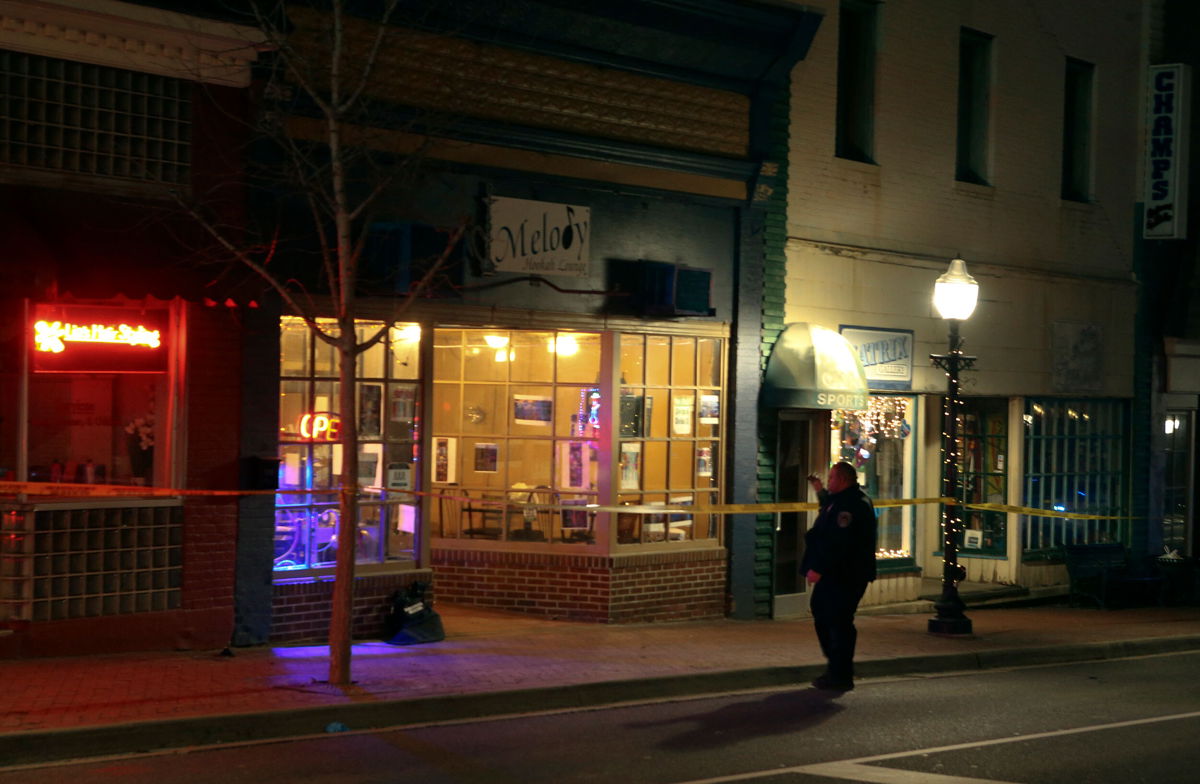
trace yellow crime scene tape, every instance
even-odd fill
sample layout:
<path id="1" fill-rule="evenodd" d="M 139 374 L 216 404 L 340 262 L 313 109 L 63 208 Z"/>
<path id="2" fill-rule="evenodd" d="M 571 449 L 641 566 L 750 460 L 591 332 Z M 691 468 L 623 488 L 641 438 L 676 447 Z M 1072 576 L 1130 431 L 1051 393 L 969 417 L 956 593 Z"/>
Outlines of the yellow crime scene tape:
<path id="1" fill-rule="evenodd" d="M 597 513 L 602 512 L 630 514 L 659 514 L 670 512 L 729 515 L 734 514 L 768 514 L 818 510 L 819 504 L 811 502 L 796 502 L 737 504 L 717 504 L 709 506 L 679 505 L 588 505 L 536 504 L 501 498 L 473 498 L 446 493 L 389 489 L 387 493 L 452 500 L 475 505 L 505 508 Z M 142 486 L 32 482 L 0 481 L 0 495 L 17 495 L 64 498 L 140 498 L 151 497 L 168 498 L 191 497 L 229 498 L 244 496 L 301 494 L 308 495 L 339 496 L 340 489 L 320 490 L 191 490 Z M 1134 519 L 1128 516 L 1088 514 L 991 503 L 957 504 L 953 499 L 945 497 L 871 500 L 876 508 L 940 504 L 955 505 L 970 511 L 991 511 L 1034 516 L 1073 519 Z"/>

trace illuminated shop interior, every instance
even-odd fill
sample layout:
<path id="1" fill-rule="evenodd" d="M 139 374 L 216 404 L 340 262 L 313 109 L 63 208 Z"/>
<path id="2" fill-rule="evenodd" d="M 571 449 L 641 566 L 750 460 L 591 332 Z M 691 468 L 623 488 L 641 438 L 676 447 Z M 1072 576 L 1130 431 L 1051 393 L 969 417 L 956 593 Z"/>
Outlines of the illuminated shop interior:
<path id="1" fill-rule="evenodd" d="M 27 411 L 27 477 L 33 481 L 104 484 L 171 486 L 166 469 L 169 454 L 170 372 L 173 343 L 167 302 L 153 308 L 40 304 L 31 306 Z"/>
<path id="2" fill-rule="evenodd" d="M 717 517 L 697 511 L 719 500 L 723 340 L 705 337 L 527 330 L 436 329 L 434 335 L 432 427 L 432 488 L 445 496 L 433 507 L 432 536 L 443 539 L 601 546 L 718 541 Z M 587 511 L 593 505 L 687 506 L 687 512 L 606 515 Z M 503 502 L 568 507 L 551 510 L 502 506 Z"/>
<path id="3" fill-rule="evenodd" d="M 844 461 L 856 466 L 860 484 L 873 500 L 912 498 L 915 482 L 916 445 L 912 433 L 917 401 L 915 397 L 896 395 L 871 395 L 867 410 L 836 409 L 831 416 L 830 453 L 833 462 Z M 887 560 L 912 559 L 914 550 L 915 514 L 913 506 L 877 507 L 878 529 L 878 558 Z"/>
<path id="4" fill-rule="evenodd" d="M 358 411 L 348 416 L 340 411 L 337 354 L 334 347 L 315 337 L 300 318 L 284 317 L 281 321 L 281 346 L 279 478 L 276 512 L 274 569 L 285 572 L 332 567 L 336 559 L 336 533 L 339 522 L 337 491 L 342 463 L 340 428 L 357 426 L 359 439 L 359 529 L 356 554 L 358 563 L 414 560 L 419 503 L 416 496 L 404 491 L 418 490 L 418 448 L 421 424 L 419 353 L 421 330 L 417 324 L 396 324 L 383 340 L 359 355 L 356 366 Z M 384 326 L 382 322 L 361 321 L 357 328 L 361 342 Z M 334 333 L 337 324 L 322 320 L 322 328 Z"/>
<path id="5" fill-rule="evenodd" d="M 360 356 L 356 371 L 358 410 L 352 417 L 339 410 L 336 351 L 312 335 L 301 319 L 287 317 L 281 323 L 279 491 L 276 500 L 275 570 L 294 573 L 333 566 L 338 518 L 336 490 L 341 463 L 340 429 L 358 427 L 361 493 L 357 562 L 378 563 L 416 559 L 422 501 L 415 493 L 428 481 L 429 534 L 436 540 L 460 540 L 542 546 L 670 545 L 719 542 L 719 517 L 699 511 L 719 501 L 724 341 L 720 338 L 540 330 L 434 328 L 430 405 L 422 400 L 419 325 L 396 324 L 384 340 Z M 612 504 L 638 506 L 687 506 L 688 511 L 608 515 L 591 509 Z M 425 466 L 419 457 L 426 422 L 430 459 Z M 360 322 L 360 340 L 382 326 L 381 322 Z"/>

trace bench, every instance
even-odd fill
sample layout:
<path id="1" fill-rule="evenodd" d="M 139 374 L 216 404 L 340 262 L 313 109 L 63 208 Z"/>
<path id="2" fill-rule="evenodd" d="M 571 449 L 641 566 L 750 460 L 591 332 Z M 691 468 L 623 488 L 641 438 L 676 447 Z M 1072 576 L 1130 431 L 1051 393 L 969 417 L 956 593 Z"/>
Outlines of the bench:
<path id="1" fill-rule="evenodd" d="M 1128 597 L 1132 594 L 1143 596 L 1154 589 L 1157 603 L 1161 604 L 1165 585 L 1162 575 L 1134 568 L 1130 563 L 1126 548 L 1121 543 L 1096 543 L 1064 546 L 1063 550 L 1069 578 L 1069 600 L 1073 605 L 1077 596 L 1093 599 L 1101 609 L 1108 609 L 1111 597 Z"/>

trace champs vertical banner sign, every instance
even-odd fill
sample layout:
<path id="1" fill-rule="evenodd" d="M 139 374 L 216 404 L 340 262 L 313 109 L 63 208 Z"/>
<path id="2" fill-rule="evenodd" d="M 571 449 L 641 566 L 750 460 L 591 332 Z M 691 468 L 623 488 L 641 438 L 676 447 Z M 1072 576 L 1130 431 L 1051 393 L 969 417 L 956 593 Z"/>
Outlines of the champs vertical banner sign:
<path id="1" fill-rule="evenodd" d="M 510 198 L 489 199 L 489 256 L 495 271 L 583 277 L 589 273 L 591 228 L 589 207 Z"/>
<path id="2" fill-rule="evenodd" d="M 1187 154 L 1189 142 L 1190 102 L 1190 67 L 1183 64 L 1150 66 L 1148 92 L 1145 177 L 1146 183 L 1143 235 L 1144 239 L 1182 239 L 1186 237 L 1187 212 Z"/>

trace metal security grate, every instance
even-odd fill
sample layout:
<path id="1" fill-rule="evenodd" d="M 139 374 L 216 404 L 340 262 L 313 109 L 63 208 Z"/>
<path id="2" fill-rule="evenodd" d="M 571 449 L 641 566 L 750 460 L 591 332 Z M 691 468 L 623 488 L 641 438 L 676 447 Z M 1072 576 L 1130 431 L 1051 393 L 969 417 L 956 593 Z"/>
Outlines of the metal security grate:
<path id="1" fill-rule="evenodd" d="M 1096 515 L 1126 515 L 1127 416 L 1124 401 L 1042 399 L 1027 401 L 1025 415 L 1025 455 L 1024 504 L 1030 507 Z M 1023 547 L 1026 556 L 1054 551 L 1063 546 L 1099 542 L 1128 542 L 1129 520 L 1118 517 L 1106 519 L 1080 519 L 1037 517 L 1023 517 Z"/>
<path id="2" fill-rule="evenodd" d="M 9 51 L 0 51 L 0 163 L 66 173 L 172 184 L 186 184 L 189 178 L 191 125 L 188 83 L 172 78 Z"/>
<path id="3" fill-rule="evenodd" d="M 156 505 L 75 508 L 69 507 L 5 510 L 0 545 L 0 620 L 44 621 L 178 609 L 181 602 L 182 555 L 182 507 L 171 501 Z"/>

